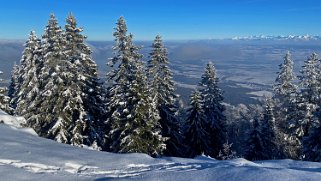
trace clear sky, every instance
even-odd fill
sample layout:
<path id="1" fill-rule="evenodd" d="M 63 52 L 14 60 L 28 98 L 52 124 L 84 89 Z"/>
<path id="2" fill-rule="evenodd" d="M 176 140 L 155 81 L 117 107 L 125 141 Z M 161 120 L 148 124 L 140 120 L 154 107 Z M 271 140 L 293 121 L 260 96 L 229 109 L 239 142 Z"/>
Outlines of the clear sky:
<path id="1" fill-rule="evenodd" d="M 30 30 L 35 30 L 38 35 L 41 35 L 51 12 L 55 14 L 61 26 L 65 25 L 65 18 L 70 11 L 77 17 L 78 25 L 84 27 L 84 32 L 88 37 L 89 40 L 113 40 L 112 34 L 115 23 L 120 16 L 124 16 L 127 22 L 129 32 L 133 33 L 136 40 L 153 40 L 156 34 L 161 34 L 165 40 L 197 39 L 220 38 L 230 38 L 236 36 L 265 35 L 321 35 L 321 0 L 0 0 L 0 39 L 27 39 Z"/>

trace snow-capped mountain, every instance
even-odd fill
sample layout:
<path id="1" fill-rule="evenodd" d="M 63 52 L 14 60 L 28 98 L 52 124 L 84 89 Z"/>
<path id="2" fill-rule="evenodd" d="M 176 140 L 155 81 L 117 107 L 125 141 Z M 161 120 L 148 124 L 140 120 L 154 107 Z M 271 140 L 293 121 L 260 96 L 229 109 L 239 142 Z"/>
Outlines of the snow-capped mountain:
<path id="1" fill-rule="evenodd" d="M 276 36 L 266 35 L 255 35 L 253 36 L 237 37 L 233 37 L 232 40 L 306 40 L 304 41 L 313 40 L 321 40 L 321 36 L 317 35 L 286 35 L 288 36 L 280 35 Z"/>

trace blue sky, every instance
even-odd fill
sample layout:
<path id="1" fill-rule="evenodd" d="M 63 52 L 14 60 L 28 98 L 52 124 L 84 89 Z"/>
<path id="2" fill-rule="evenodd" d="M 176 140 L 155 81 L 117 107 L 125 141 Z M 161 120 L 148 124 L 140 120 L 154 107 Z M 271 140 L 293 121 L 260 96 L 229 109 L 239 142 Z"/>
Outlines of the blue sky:
<path id="1" fill-rule="evenodd" d="M 0 0 L 0 39 L 26 39 L 30 30 L 35 30 L 38 35 L 41 35 L 51 12 L 55 14 L 61 26 L 65 25 L 65 18 L 70 11 L 76 16 L 79 26 L 84 27 L 84 32 L 88 37 L 89 40 L 113 40 L 112 34 L 115 23 L 120 16 L 124 16 L 127 22 L 129 32 L 133 33 L 136 40 L 152 40 L 158 34 L 162 35 L 164 39 L 171 40 L 193 39 L 226 38 L 237 36 L 262 35 L 321 35 L 321 0 L 157 0 L 48 0 Z"/>

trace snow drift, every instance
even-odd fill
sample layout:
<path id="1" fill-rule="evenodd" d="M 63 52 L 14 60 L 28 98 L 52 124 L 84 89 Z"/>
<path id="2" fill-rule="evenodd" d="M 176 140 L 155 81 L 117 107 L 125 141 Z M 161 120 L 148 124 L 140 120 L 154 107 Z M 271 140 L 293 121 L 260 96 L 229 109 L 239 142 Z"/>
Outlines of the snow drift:
<path id="1" fill-rule="evenodd" d="M 235 180 L 239 181 L 246 180 L 283 180 L 320 180 L 321 176 L 321 163 L 305 162 L 289 160 L 280 160 L 251 162 L 241 158 L 227 161 L 220 161 L 201 156 L 194 159 L 172 158 L 153 158 L 144 154 L 116 154 L 85 149 L 80 148 L 58 143 L 54 141 L 38 137 L 32 131 L 19 128 L 23 119 L 10 116 L 0 111 L 0 119 L 6 124 L 0 124 L 0 170 L 1 180 L 8 181 L 17 180 L 94 180 L 99 181 L 115 179 L 126 180 L 130 179 L 135 180 L 205 180 Z"/>

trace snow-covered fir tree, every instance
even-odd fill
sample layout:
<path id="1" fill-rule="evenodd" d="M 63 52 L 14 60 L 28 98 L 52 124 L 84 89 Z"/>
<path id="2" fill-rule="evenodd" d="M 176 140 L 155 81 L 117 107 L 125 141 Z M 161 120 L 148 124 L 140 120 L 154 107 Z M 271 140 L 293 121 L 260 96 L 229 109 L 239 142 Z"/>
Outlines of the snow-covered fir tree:
<path id="1" fill-rule="evenodd" d="M 232 148 L 238 155 L 244 155 L 246 149 L 244 149 L 247 144 L 248 140 L 249 133 L 252 131 L 253 120 L 256 119 L 261 120 L 263 109 L 261 105 L 257 104 L 251 104 L 247 105 L 243 104 L 239 104 L 236 106 L 227 104 L 226 106 L 225 104 L 226 111 L 225 109 L 224 114 L 226 117 L 226 129 L 228 133 L 227 136 L 229 142 L 233 143 Z"/>
<path id="2" fill-rule="evenodd" d="M 295 124 L 299 118 L 297 114 L 298 109 L 297 104 L 298 103 L 297 96 L 297 87 L 294 83 L 295 77 L 293 71 L 293 62 L 291 59 L 291 55 L 288 51 L 284 58 L 284 62 L 278 66 L 280 70 L 276 79 L 273 87 L 274 93 L 273 99 L 275 103 L 275 108 L 276 125 L 280 132 L 280 136 L 283 141 L 281 142 L 285 148 L 285 152 L 288 156 L 287 157 L 295 159 L 299 157 L 298 153 L 300 149 L 301 144 L 299 139 L 296 134 L 297 133 L 295 129 L 294 130 Z"/>
<path id="3" fill-rule="evenodd" d="M 75 18 L 72 14 L 69 14 L 66 20 L 67 24 L 65 26 L 65 33 L 66 43 L 64 51 L 71 66 L 69 69 L 72 76 L 72 82 L 67 83 L 68 93 L 72 95 L 70 102 L 74 107 L 70 107 L 71 116 L 73 120 L 72 123 L 74 125 L 71 131 L 72 136 L 70 142 L 74 145 L 80 146 L 83 144 L 90 145 L 96 140 L 101 143 L 99 131 L 100 121 L 103 111 L 102 106 L 101 85 L 99 82 L 96 63 L 92 60 L 91 55 L 92 52 L 85 42 L 86 37 L 80 33 L 84 30 L 81 28 L 77 27 L 77 22 Z"/>
<path id="4" fill-rule="evenodd" d="M 10 98 L 6 95 L 7 89 L 8 88 L 0 86 L 0 109 L 6 112 L 10 112 L 11 108 L 10 110 L 9 104 Z M 2 81 L 4 80 L 0 78 L 0 83 L 4 82 Z M 1 71 L 0 72 L 1 77 L 3 73 L 2 71 Z"/>
<path id="5" fill-rule="evenodd" d="M 283 144 L 285 153 L 287 158 L 296 159 L 300 159 L 303 157 L 302 153 L 303 149 L 302 144 L 302 140 L 304 135 L 303 126 L 301 121 L 306 119 L 305 114 L 307 109 L 306 105 L 302 99 L 298 95 L 291 100 L 291 101 L 287 108 L 287 117 L 286 115 L 287 126 L 284 131 Z"/>
<path id="6" fill-rule="evenodd" d="M 21 81 L 21 85 L 18 89 L 17 98 L 17 114 L 24 116 L 27 120 L 27 126 L 34 128 L 37 133 L 41 136 L 53 139 L 59 142 L 71 144 L 77 146 L 96 144 L 101 140 L 99 135 L 96 131 L 99 125 L 94 121 L 98 122 L 102 112 L 101 104 L 100 85 L 97 75 L 97 67 L 91 58 L 91 50 L 84 42 L 86 37 L 81 35 L 82 29 L 77 27 L 76 19 L 70 14 L 67 18 L 66 30 L 64 33 L 59 25 L 53 13 L 49 20 L 42 38 L 41 43 L 32 32 L 27 43 L 21 63 L 21 71 L 19 71 L 19 81 Z"/>
<path id="7" fill-rule="evenodd" d="M 70 143 L 69 141 L 71 136 L 68 130 L 72 124 L 71 112 L 70 111 L 74 106 L 68 105 L 71 101 L 73 92 L 70 91 L 67 86 L 72 80 L 73 76 L 70 71 L 71 63 L 67 60 L 67 56 L 63 52 L 66 46 L 66 42 L 63 36 L 62 30 L 53 14 L 51 15 L 42 38 L 43 66 L 40 72 L 39 79 L 41 80 L 40 85 L 41 95 L 36 98 L 36 103 L 39 108 L 37 117 L 33 117 L 29 120 L 36 123 L 34 128 L 39 135 L 50 138 L 62 143 Z"/>
<path id="8" fill-rule="evenodd" d="M 278 159 L 283 158 L 283 151 L 281 146 L 279 134 L 278 130 L 276 126 L 274 112 L 274 105 L 272 99 L 267 99 L 266 102 L 265 113 L 264 113 L 260 131 L 261 131 L 262 135 L 261 140 L 263 145 L 263 149 L 264 155 L 262 155 L 262 159 Z"/>
<path id="9" fill-rule="evenodd" d="M 223 113 L 225 109 L 222 103 L 223 99 L 222 91 L 218 86 L 218 82 L 219 80 L 214 66 L 212 62 L 209 62 L 206 66 L 205 71 L 200 82 L 199 87 L 201 95 L 203 102 L 203 108 L 206 119 L 204 127 L 207 131 L 208 135 L 207 136 L 209 143 L 205 149 L 204 147 L 204 154 L 213 157 L 217 157 L 222 146 L 225 141 L 225 137 L 226 133 L 225 125 L 226 119 Z"/>
<path id="10" fill-rule="evenodd" d="M 262 141 L 263 141 L 262 137 L 264 137 L 261 132 L 261 128 L 258 119 L 254 119 L 253 124 L 253 128 L 249 136 L 246 147 L 246 150 L 244 154 L 244 158 L 254 161 L 257 160 L 263 160 L 267 158 L 267 154 L 266 156 L 265 153 L 264 146 Z"/>
<path id="11" fill-rule="evenodd" d="M 119 17 L 114 34 L 116 44 L 114 45 L 115 56 L 110 60 L 109 65 L 115 68 L 108 74 L 108 80 L 111 84 L 108 90 L 108 101 L 107 103 L 109 115 L 107 122 L 111 129 L 111 131 L 107 134 L 112 142 L 110 147 L 113 152 L 137 152 L 146 153 L 155 156 L 161 155 L 165 148 L 164 139 L 161 134 L 161 129 L 159 121 L 159 113 L 155 104 L 149 94 L 147 83 L 147 78 L 145 74 L 143 63 L 141 61 L 142 55 L 138 53 L 139 48 L 132 43 L 132 35 L 127 35 L 127 29 L 125 21 L 123 17 Z"/>
<path id="12" fill-rule="evenodd" d="M 12 91 L 12 95 L 11 103 L 15 108 L 15 114 L 25 117 L 28 120 L 29 117 L 27 115 L 35 114 L 34 109 L 32 103 L 36 97 L 39 92 L 39 83 L 38 76 L 41 68 L 42 56 L 40 39 L 38 39 L 34 31 L 32 31 L 29 36 L 29 38 L 25 44 L 25 48 L 21 59 L 19 68 L 14 68 L 12 78 Z M 27 124 L 27 126 L 32 126 L 31 124 Z"/>
<path id="13" fill-rule="evenodd" d="M 281 64 L 279 66 L 280 71 L 279 71 L 273 87 L 274 93 L 274 94 L 273 98 L 275 103 L 276 111 L 277 126 L 285 132 L 288 126 L 288 116 L 290 108 L 295 100 L 297 88 L 293 81 L 295 79 L 293 71 L 293 62 L 291 59 L 290 51 L 289 53 L 288 51 L 284 58 L 284 62 Z"/>
<path id="14" fill-rule="evenodd" d="M 306 104 L 306 102 L 303 97 L 302 97 L 298 95 L 292 99 L 287 109 L 287 123 L 286 133 L 287 135 L 284 140 L 285 152 L 287 154 L 286 158 L 297 159 L 301 159 L 304 157 L 303 152 L 303 141 L 305 135 L 306 137 L 308 133 L 305 133 L 305 123 L 310 122 L 311 116 L 307 116 L 306 114 L 309 109 L 309 104 Z"/>
<path id="15" fill-rule="evenodd" d="M 186 144 L 186 148 L 184 154 L 185 157 L 195 157 L 195 156 L 203 154 L 210 145 L 209 134 L 207 131 L 206 126 L 207 126 L 206 122 L 206 118 L 204 114 L 202 98 L 199 92 L 197 90 L 192 93 L 190 100 L 190 107 L 187 111 L 188 116 L 183 125 L 184 146 Z"/>
<path id="16" fill-rule="evenodd" d="M 166 142 L 166 149 L 163 155 L 172 156 L 180 156 L 180 146 L 182 138 L 181 138 L 179 121 L 176 115 L 178 107 L 175 105 L 177 97 L 175 90 L 173 78 L 173 74 L 169 67 L 169 61 L 166 49 L 162 41 L 161 36 L 157 35 L 152 45 L 152 48 L 148 62 L 147 69 L 147 73 L 150 91 L 154 103 L 155 103 L 160 114 L 160 121 L 162 128 L 162 136 L 169 138 Z"/>
<path id="17" fill-rule="evenodd" d="M 304 145 L 304 152 L 305 158 L 303 159 L 310 161 L 321 162 L 321 126 L 317 127 L 319 128 L 315 128 L 311 130 L 309 136 L 307 136 L 303 143 Z"/>
<path id="18" fill-rule="evenodd" d="M 286 109 L 285 110 L 285 114 L 287 112 L 286 108 L 288 107 L 295 94 L 297 90 L 297 88 L 295 84 L 294 83 L 295 77 L 293 71 L 293 62 L 291 59 L 291 55 L 288 51 L 284 58 L 284 62 L 278 66 L 280 70 L 275 81 L 275 83 L 273 87 L 274 93 L 274 98 L 278 99 L 280 101 L 282 108 Z"/>
<path id="19" fill-rule="evenodd" d="M 19 67 L 16 63 L 15 61 L 12 72 L 11 73 L 11 79 L 10 84 L 8 88 L 8 96 L 10 99 L 10 107 L 12 107 L 14 111 L 13 110 L 13 114 L 15 113 L 16 105 L 16 101 L 13 99 L 17 97 L 17 92 L 16 90 L 19 84 L 18 80 L 19 74 Z"/>
<path id="20" fill-rule="evenodd" d="M 300 81 L 299 85 L 300 90 L 299 94 L 297 98 L 299 102 L 298 103 L 303 113 L 303 117 L 300 118 L 297 126 L 299 130 L 298 131 L 298 132 L 302 132 L 301 135 L 306 136 L 308 135 L 310 130 L 313 126 L 314 118 L 317 109 L 320 104 L 320 96 L 321 85 L 318 77 L 319 77 L 320 73 L 319 66 L 319 62 L 317 54 L 313 53 L 304 63 L 303 69 L 301 71 L 301 75 L 298 77 Z"/>
<path id="21" fill-rule="evenodd" d="M 42 136 L 54 139 L 60 142 L 72 144 L 78 146 L 96 144 L 97 146 L 101 145 L 101 140 L 99 132 L 100 126 L 99 120 L 103 112 L 102 106 L 101 85 L 99 82 L 97 71 L 97 66 L 91 58 L 91 50 L 84 42 L 86 37 L 81 35 L 82 29 L 77 27 L 76 19 L 70 14 L 67 19 L 66 31 L 64 33 L 59 25 L 53 13 L 49 20 L 41 40 L 40 41 L 32 30 L 25 47 L 19 67 L 14 67 L 10 88 L 11 102 L 16 108 L 16 114 L 25 117 L 27 121 L 27 126 L 34 128 L 37 133 Z"/>
<path id="22" fill-rule="evenodd" d="M 305 119 L 307 120 L 304 121 L 300 121 L 299 129 L 303 134 L 303 140 L 304 152 L 305 160 L 314 161 L 320 162 L 321 160 L 321 128 L 321 100 L 320 95 L 315 102 L 316 104 L 316 108 L 312 120 Z M 317 96 L 321 94 L 321 79 L 320 77 L 321 73 L 320 69 L 321 67 L 320 62 L 318 62 L 318 67 L 317 72 L 318 70 L 316 77 L 313 77 L 315 78 L 317 83 L 313 86 L 315 86 L 313 90 L 314 91 L 314 96 Z M 316 61 L 320 61 L 317 54 L 313 53 L 308 59 L 308 61 Z"/>
<path id="23" fill-rule="evenodd" d="M 287 116 L 288 126 L 287 130 L 288 136 L 286 140 L 287 144 L 285 149 L 288 154 L 288 158 L 296 159 L 300 159 L 304 158 L 304 151 L 306 146 L 302 143 L 309 143 L 303 141 L 306 137 L 310 135 L 310 131 L 318 127 L 318 123 L 320 106 L 321 100 L 319 96 L 321 88 L 321 79 L 319 78 L 320 72 L 320 63 L 318 60 L 317 54 L 314 53 L 305 61 L 301 71 L 301 75 L 297 77 L 300 79 L 299 85 L 299 89 L 296 96 L 292 99 L 288 107 L 288 112 Z"/>

